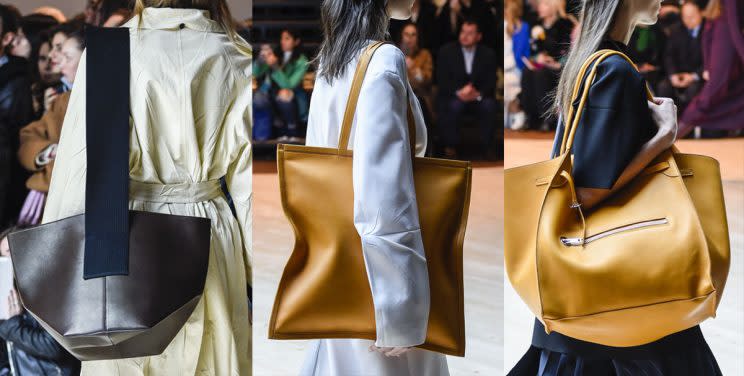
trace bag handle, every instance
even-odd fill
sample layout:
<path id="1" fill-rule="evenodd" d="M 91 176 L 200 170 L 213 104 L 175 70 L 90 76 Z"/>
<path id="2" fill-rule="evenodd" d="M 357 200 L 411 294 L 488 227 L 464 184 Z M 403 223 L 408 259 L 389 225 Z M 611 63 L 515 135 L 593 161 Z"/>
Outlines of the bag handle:
<path id="1" fill-rule="evenodd" d="M 87 166 L 85 198 L 85 224 L 84 279 L 88 279 L 116 275 L 127 275 L 129 270 L 129 215 L 128 204 L 129 182 L 129 138 L 130 100 L 129 94 L 130 80 L 130 37 L 128 28 L 108 28 L 86 27 L 87 53 L 86 73 L 87 77 L 86 98 L 86 128 Z"/>
<path id="2" fill-rule="evenodd" d="M 597 70 L 600 63 L 611 56 L 616 55 L 622 57 L 632 65 L 637 71 L 637 67 L 629 57 L 623 53 L 615 50 L 604 49 L 596 52 L 587 59 L 582 66 L 572 92 L 571 103 L 568 114 L 568 118 L 564 122 L 564 129 L 560 152 L 561 155 L 571 150 L 576 131 L 587 100 L 590 88 L 596 76 Z M 578 97 L 583 83 L 583 89 L 578 107 L 575 112 L 572 104 Z M 647 100 L 653 100 L 653 96 L 647 84 L 646 87 Z M 582 80 L 590 66 L 592 67 L 585 79 Z"/>
<path id="3" fill-rule="evenodd" d="M 348 153 L 348 151 L 351 129 L 362 84 L 368 67 L 372 57 L 378 48 L 390 42 L 378 41 L 373 43 L 365 49 L 360 57 L 355 71 L 342 122 L 337 151 L 339 155 Z M 407 93 L 406 100 L 408 105 L 407 114 L 407 122 L 411 154 L 413 159 L 415 155 L 416 138 L 415 121 L 413 116 L 412 107 Z"/>

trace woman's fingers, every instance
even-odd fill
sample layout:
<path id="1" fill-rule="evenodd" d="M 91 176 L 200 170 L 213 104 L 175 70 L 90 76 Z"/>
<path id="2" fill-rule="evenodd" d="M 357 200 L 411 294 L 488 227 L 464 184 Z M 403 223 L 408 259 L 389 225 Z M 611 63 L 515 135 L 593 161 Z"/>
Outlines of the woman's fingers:
<path id="1" fill-rule="evenodd" d="M 392 350 L 385 354 L 386 356 L 393 357 L 397 357 L 402 355 L 410 351 L 411 347 L 394 347 L 396 348 L 392 348 Z"/>

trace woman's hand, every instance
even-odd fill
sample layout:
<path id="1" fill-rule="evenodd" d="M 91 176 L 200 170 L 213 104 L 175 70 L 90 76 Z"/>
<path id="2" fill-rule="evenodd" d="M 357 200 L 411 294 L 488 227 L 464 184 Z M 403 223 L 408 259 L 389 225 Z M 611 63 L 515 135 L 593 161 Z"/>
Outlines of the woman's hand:
<path id="1" fill-rule="evenodd" d="M 657 126 L 665 128 L 673 128 L 676 132 L 677 124 L 677 107 L 671 98 L 655 97 L 652 101 L 648 101 L 648 106 L 651 112 L 652 117 Z"/>
<path id="2" fill-rule="evenodd" d="M 51 106 L 52 102 L 56 99 L 58 95 L 57 91 L 53 88 L 49 87 L 51 88 L 46 89 L 45 93 L 44 94 L 44 101 L 45 109 L 48 110 Z"/>
<path id="3" fill-rule="evenodd" d="M 13 317 L 21 314 L 23 310 L 20 300 L 17 293 L 15 289 L 11 289 L 9 294 L 7 298 L 8 302 L 8 318 Z"/>
<path id="4" fill-rule="evenodd" d="M 376 351 L 388 357 L 398 357 L 402 355 L 411 351 L 412 347 L 378 347 L 372 344 L 369 348 L 370 352 Z"/>

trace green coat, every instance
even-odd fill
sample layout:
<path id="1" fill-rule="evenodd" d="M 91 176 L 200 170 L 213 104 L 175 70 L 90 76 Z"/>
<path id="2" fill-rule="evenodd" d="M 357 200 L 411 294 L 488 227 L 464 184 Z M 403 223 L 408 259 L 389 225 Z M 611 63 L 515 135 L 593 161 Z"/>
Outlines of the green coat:
<path id="1" fill-rule="evenodd" d="M 278 66 L 274 68 L 269 67 L 265 62 L 258 62 L 253 65 L 253 76 L 259 78 L 267 74 L 268 74 L 272 82 L 280 89 L 288 89 L 293 90 L 299 87 L 308 68 L 308 60 L 302 53 L 298 58 L 289 62 L 283 66 Z"/>

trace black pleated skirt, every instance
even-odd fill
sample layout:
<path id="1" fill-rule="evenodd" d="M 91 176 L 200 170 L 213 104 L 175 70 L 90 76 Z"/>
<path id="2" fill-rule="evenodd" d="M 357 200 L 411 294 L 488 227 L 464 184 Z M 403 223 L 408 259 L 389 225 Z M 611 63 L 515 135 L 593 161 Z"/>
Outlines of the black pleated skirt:
<path id="1" fill-rule="evenodd" d="M 513 369 L 509 372 L 508 376 L 687 376 L 718 376 L 722 374 L 714 356 L 703 336 L 698 326 L 671 335 L 648 345 L 629 348 L 614 348 L 589 343 L 564 336 L 558 333 L 545 334 L 542 326 L 538 321 L 533 334 L 533 344 Z"/>

